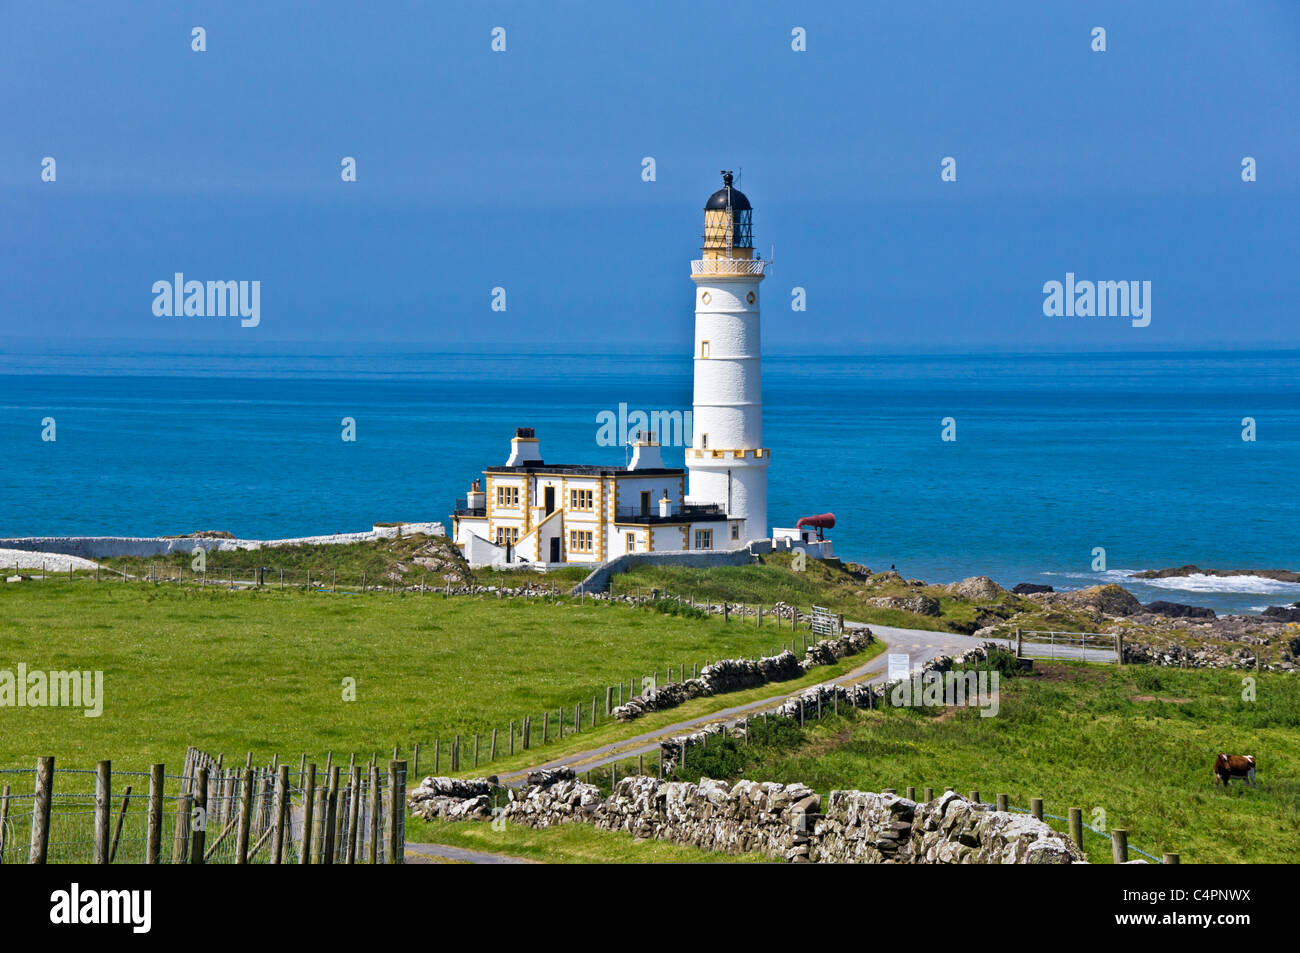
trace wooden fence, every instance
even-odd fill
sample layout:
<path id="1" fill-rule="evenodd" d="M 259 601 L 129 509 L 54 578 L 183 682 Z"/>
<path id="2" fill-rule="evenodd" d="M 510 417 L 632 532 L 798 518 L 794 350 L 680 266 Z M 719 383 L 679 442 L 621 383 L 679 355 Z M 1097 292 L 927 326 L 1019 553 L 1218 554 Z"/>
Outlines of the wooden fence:
<path id="1" fill-rule="evenodd" d="M 344 777 L 340 765 L 328 765 L 319 784 L 315 764 L 303 763 L 295 786 L 288 764 L 253 765 L 251 753 L 242 765 L 226 768 L 224 759 L 190 748 L 180 775 L 167 775 L 164 764 L 153 764 L 148 772 L 113 772 L 111 761 L 100 761 L 93 770 L 55 769 L 54 757 L 40 757 L 34 770 L 0 771 L 0 863 L 143 863 L 147 864 L 262 863 L 400 863 L 404 862 L 406 762 L 393 759 L 384 771 L 374 759 L 366 766 L 352 758 Z M 15 790 L 15 782 L 31 776 L 31 794 Z M 113 791 L 113 778 L 126 782 L 118 800 Z"/>

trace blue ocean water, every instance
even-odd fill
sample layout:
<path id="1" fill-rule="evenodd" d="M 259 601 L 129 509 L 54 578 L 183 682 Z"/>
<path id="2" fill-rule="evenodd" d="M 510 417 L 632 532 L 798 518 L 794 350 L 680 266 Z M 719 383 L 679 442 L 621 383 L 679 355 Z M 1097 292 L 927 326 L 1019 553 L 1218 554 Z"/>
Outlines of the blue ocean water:
<path id="1" fill-rule="evenodd" d="M 1004 584 L 1045 582 L 1061 588 L 1121 580 L 1145 600 L 1163 598 L 1243 612 L 1300 599 L 1300 587 L 1257 578 L 1170 580 L 1143 586 L 1125 578 L 1133 570 L 1195 563 L 1203 568 L 1300 568 L 1298 485 L 1300 481 L 1300 351 L 1250 352 L 828 356 L 769 356 L 764 363 L 765 441 L 771 449 L 769 519 L 790 526 L 801 515 L 834 511 L 836 550 L 843 557 L 937 582 L 983 573 Z M 172 349 L 0 353 L 0 536 L 62 534 L 156 535 L 214 528 L 259 538 L 364 530 L 377 521 L 443 519 L 485 465 L 504 462 L 515 426 L 534 426 L 549 462 L 622 463 L 625 449 L 597 444 L 600 411 L 690 409 L 692 363 L 679 355 L 405 353 L 377 346 L 337 352 L 301 347 L 221 355 Z M 344 416 L 356 418 L 357 442 L 340 439 Z M 56 418 L 57 441 L 41 441 L 43 417 Z M 942 419 L 956 421 L 956 441 L 941 441 Z M 1094 547 L 1105 547 L 1107 570 L 1093 572 Z M 1241 440 L 1245 417 L 1256 420 L 1257 441 Z M 682 465 L 681 448 L 665 449 L 668 465 Z"/>

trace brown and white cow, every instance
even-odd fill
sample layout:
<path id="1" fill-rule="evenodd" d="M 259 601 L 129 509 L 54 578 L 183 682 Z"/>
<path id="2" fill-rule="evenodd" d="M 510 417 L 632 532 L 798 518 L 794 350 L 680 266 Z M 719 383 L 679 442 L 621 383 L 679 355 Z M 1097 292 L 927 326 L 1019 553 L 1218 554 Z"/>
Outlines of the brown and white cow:
<path id="1" fill-rule="evenodd" d="M 1214 780 L 1216 785 L 1220 783 L 1227 787 L 1230 780 L 1234 778 L 1242 779 L 1248 786 L 1255 786 L 1256 765 L 1254 756 L 1232 756 L 1221 753 L 1217 756 L 1214 766 Z"/>

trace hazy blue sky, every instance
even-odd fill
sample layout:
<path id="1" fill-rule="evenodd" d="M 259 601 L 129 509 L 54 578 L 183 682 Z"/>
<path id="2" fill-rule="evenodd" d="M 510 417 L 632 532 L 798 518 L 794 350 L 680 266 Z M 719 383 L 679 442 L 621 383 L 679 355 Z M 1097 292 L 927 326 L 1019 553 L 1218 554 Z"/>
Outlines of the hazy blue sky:
<path id="1" fill-rule="evenodd" d="M 765 343 L 774 349 L 1121 348 L 1298 345 L 1296 259 L 1300 244 L 1300 2 L 1135 2 L 656 3 L 0 3 L 0 339 L 43 336 L 71 349 L 93 339 L 163 339 L 256 348 L 276 341 L 409 342 L 427 345 L 689 347 L 693 303 L 688 261 L 698 253 L 704 201 L 731 167 L 754 204 L 756 245 L 777 259 L 764 288 Z M 1152 324 L 1140 329 L 1119 318 L 1045 318 L 1041 285 L 1070 271 L 1082 278 L 1152 281 Z M 261 323 L 153 316 L 151 285 L 179 270 L 189 278 L 261 280 Z M 357 158 L 358 182 L 340 181 L 341 157 Z M 808 312 L 790 310 L 791 287 L 807 288 Z M 957 182 L 940 182 L 942 157 L 957 158 Z M 1241 182 L 1242 157 L 1257 158 L 1258 182 Z M 490 311 L 492 287 L 507 288 L 507 312 Z M 40 181 L 42 157 L 57 159 L 57 182 Z M 206 28 L 207 52 L 191 51 L 193 26 Z M 807 30 L 807 52 L 791 50 L 792 28 Z M 1106 28 L 1107 52 L 1091 50 L 1094 26 Z M 644 156 L 656 158 L 657 182 L 641 180 Z M 506 52 L 490 50 L 495 26 L 506 28 Z"/>

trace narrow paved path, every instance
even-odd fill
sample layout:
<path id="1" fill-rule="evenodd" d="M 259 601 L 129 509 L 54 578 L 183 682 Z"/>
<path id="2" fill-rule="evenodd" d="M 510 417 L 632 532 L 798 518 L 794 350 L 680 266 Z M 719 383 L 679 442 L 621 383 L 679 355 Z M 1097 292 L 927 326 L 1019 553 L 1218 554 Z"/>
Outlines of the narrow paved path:
<path id="1" fill-rule="evenodd" d="M 810 685 L 745 704 L 730 707 L 708 714 L 684 720 L 595 748 L 562 756 L 531 768 L 502 774 L 498 777 L 503 784 L 521 787 L 530 770 L 569 767 L 576 771 L 590 770 L 633 757 L 656 752 L 663 740 L 697 730 L 703 725 L 721 722 L 732 724 L 742 716 L 775 708 L 783 702 L 815 687 Z M 913 670 L 938 655 L 955 655 L 992 640 L 1006 646 L 1007 640 L 993 640 L 949 633 L 846 622 L 846 628 L 870 628 L 873 634 L 887 645 L 886 651 L 846 673 L 816 684 L 829 685 L 884 681 L 887 675 L 888 655 L 906 653 Z M 1090 660 L 1100 660 L 1109 655 L 1104 650 L 1077 650 Z M 1085 653 L 1095 653 L 1098 659 L 1092 659 Z"/>
<path id="2" fill-rule="evenodd" d="M 478 864 L 531 864 L 537 861 L 507 855 L 435 844 L 408 842 L 405 847 L 405 864 L 433 863 L 444 861 Z"/>

